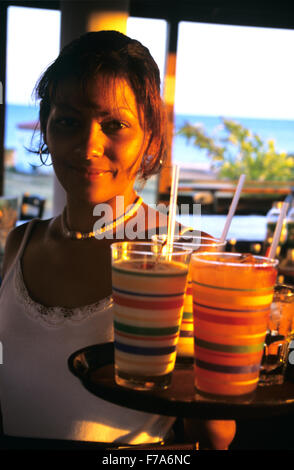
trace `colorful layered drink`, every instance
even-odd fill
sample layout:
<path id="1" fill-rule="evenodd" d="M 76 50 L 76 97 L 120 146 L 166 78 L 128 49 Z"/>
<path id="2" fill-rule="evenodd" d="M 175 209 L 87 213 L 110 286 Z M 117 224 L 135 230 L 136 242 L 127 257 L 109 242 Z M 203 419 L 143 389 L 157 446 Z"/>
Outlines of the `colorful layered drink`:
<path id="1" fill-rule="evenodd" d="M 176 356 L 176 347 L 178 340 L 191 251 L 176 247 L 171 254 L 163 255 L 153 243 L 135 242 L 121 242 L 112 244 L 112 285 L 114 305 L 115 371 L 115 380 L 120 385 L 140 390 L 166 389 L 170 384 Z"/>
<path id="2" fill-rule="evenodd" d="M 183 312 L 177 348 L 176 367 L 192 367 L 194 360 L 194 331 L 193 308 L 192 286 L 191 265 L 189 268 L 186 291 L 185 295 Z M 193 253 L 200 252 L 221 252 L 226 247 L 226 241 L 224 242 L 219 239 L 210 237 L 203 237 L 199 231 L 199 235 L 192 235 L 188 234 L 176 236 L 174 239 L 174 246 L 180 246 L 187 249 L 191 249 Z M 161 243 L 165 242 L 167 235 L 162 235 L 153 237 L 154 242 Z"/>
<path id="3" fill-rule="evenodd" d="M 259 380 L 260 366 L 277 272 L 277 260 L 250 255 L 226 253 L 198 253 L 192 255 L 191 263 L 193 294 L 195 357 L 195 387 L 199 392 L 216 396 L 236 396 L 248 394 L 255 390 Z"/>
<path id="4" fill-rule="evenodd" d="M 193 308 L 192 286 L 191 267 L 189 270 L 186 292 L 184 302 L 184 306 L 177 349 L 177 355 L 176 362 L 178 366 L 185 366 L 193 363 L 194 355 L 194 331 Z M 200 252 L 220 252 L 225 248 L 226 242 L 222 242 L 221 240 L 213 238 L 201 237 L 192 238 L 186 237 L 182 237 L 180 241 L 175 240 L 175 245 L 179 244 L 184 247 L 193 249 L 193 253 Z"/>

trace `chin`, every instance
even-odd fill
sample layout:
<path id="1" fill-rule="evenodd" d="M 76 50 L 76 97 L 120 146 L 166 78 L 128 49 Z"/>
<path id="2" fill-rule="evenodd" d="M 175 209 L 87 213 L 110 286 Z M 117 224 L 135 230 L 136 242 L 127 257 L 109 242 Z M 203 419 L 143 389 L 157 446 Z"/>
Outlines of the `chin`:
<path id="1" fill-rule="evenodd" d="M 98 191 L 92 190 L 94 191 L 86 191 L 83 196 L 82 198 L 84 202 L 92 206 L 94 206 L 98 204 L 106 204 L 110 202 L 112 200 L 118 195 L 117 192 L 113 193 L 108 192 L 104 191 L 105 192 Z"/>
<path id="2" fill-rule="evenodd" d="M 128 191 L 128 187 L 130 182 L 124 182 L 120 184 L 117 180 L 117 182 L 111 182 L 107 185 L 93 185 L 95 184 L 85 185 L 79 184 L 73 185 L 71 181 L 70 187 L 66 188 L 66 191 L 71 199 L 71 195 L 75 200 L 80 200 L 83 204 L 93 206 L 100 204 L 109 204 L 117 197 L 125 194 L 127 198 Z"/>

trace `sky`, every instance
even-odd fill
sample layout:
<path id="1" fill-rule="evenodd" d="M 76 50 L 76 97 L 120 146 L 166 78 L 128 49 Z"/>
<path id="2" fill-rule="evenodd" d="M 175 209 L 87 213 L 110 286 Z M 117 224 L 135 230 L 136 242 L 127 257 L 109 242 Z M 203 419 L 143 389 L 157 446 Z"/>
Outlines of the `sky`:
<path id="1" fill-rule="evenodd" d="M 294 30 L 287 30 L 182 22 L 180 26 L 178 43 L 175 112 L 179 114 L 250 117 L 278 119 L 294 119 L 294 94 L 293 87 L 294 65 L 292 54 L 294 47 Z M 32 102 L 31 95 L 35 84 L 41 73 L 58 55 L 59 43 L 60 13 L 55 11 L 16 7 L 9 7 L 8 16 L 7 83 L 6 99 L 9 104 L 28 104 Z M 147 46 L 157 62 L 163 77 L 165 53 L 166 22 L 162 20 L 148 20 L 131 17 L 128 21 L 128 34 L 137 39 Z"/>
<path id="2" fill-rule="evenodd" d="M 292 53 L 294 46 L 294 30 L 288 30 L 252 27 L 217 25 L 186 22 L 180 24 L 177 66 L 176 111 L 180 113 L 194 114 L 196 108 L 199 115 L 218 115 L 288 119 L 294 119 L 294 92 L 293 88 L 294 64 Z M 189 99 L 186 97 L 189 89 Z"/>
<path id="3" fill-rule="evenodd" d="M 31 96 L 35 85 L 41 74 L 52 61 L 57 57 L 59 49 L 60 12 L 52 10 L 48 10 L 19 7 L 8 7 L 8 26 L 6 87 L 6 99 L 8 104 L 22 104 L 26 105 L 32 102 Z"/>

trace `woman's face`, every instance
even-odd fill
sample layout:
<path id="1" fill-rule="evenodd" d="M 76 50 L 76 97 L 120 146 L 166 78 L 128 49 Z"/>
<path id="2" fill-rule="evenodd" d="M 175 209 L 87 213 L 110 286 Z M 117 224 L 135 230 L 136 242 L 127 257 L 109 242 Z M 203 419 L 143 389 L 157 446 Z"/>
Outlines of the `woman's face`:
<path id="1" fill-rule="evenodd" d="M 79 200 L 93 204 L 112 201 L 118 194 L 127 197 L 132 194 L 134 181 L 146 148 L 148 137 L 142 128 L 140 123 L 136 101 L 133 91 L 125 80 L 111 81 L 108 91 L 102 81 L 98 79 L 87 87 L 87 100 L 83 97 L 75 83 L 60 85 L 58 95 L 55 101 L 52 105 L 47 124 L 45 137 L 57 177 L 67 193 L 68 199 Z"/>

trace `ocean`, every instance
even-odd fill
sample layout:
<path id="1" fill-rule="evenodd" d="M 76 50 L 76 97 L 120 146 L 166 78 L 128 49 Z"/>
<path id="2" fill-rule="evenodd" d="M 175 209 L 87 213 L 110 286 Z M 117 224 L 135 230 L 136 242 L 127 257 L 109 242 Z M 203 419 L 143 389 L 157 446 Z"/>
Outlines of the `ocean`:
<path id="1" fill-rule="evenodd" d="M 38 119 L 38 108 L 33 106 L 25 106 L 21 105 L 7 104 L 6 106 L 5 129 L 5 135 L 4 144 L 6 149 L 15 149 L 17 146 L 19 130 L 18 128 L 19 124 L 35 121 Z"/>
<path id="2" fill-rule="evenodd" d="M 274 139 L 278 151 L 284 151 L 289 154 L 294 154 L 294 120 L 281 120 L 248 118 L 229 116 L 223 116 L 238 122 L 251 131 L 258 134 L 263 140 Z M 8 104 L 6 108 L 5 137 L 5 149 L 17 149 L 19 154 L 21 153 L 19 149 L 24 146 L 24 143 L 29 144 L 33 132 L 17 128 L 20 123 L 26 123 L 35 121 L 38 117 L 38 108 L 33 106 L 27 106 Z M 175 135 L 173 142 L 173 161 L 187 167 L 203 169 L 209 169 L 210 161 L 205 150 L 197 149 L 182 136 Z M 221 117 L 217 116 L 182 115 L 179 114 L 175 116 L 175 133 L 186 122 L 193 124 L 201 124 L 209 135 L 213 133 L 221 123 Z M 18 157 L 21 159 L 28 157 L 25 152 Z M 21 167 L 21 161 L 16 163 Z"/>

